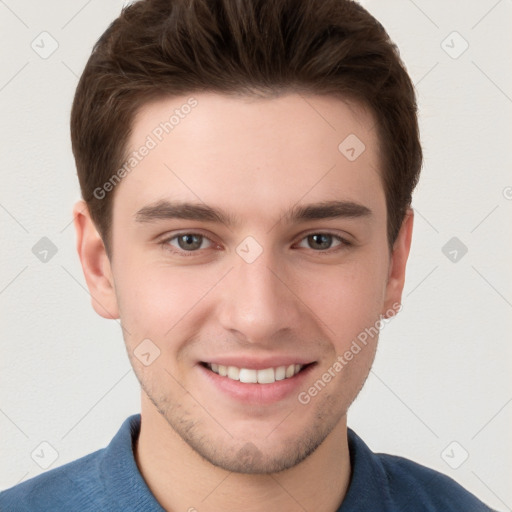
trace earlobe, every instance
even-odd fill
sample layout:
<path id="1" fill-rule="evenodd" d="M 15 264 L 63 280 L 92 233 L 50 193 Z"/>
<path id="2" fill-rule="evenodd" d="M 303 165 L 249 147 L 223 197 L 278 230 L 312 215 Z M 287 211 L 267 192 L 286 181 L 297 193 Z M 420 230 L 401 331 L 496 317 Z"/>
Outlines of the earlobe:
<path id="1" fill-rule="evenodd" d="M 76 235 L 76 246 L 86 281 L 91 297 L 91 302 L 94 309 L 100 316 L 109 319 L 119 318 L 118 306 L 115 291 L 112 271 L 110 262 L 106 252 L 104 244 L 93 222 L 85 201 L 81 200 L 74 205 L 73 216 Z"/>
<path id="2" fill-rule="evenodd" d="M 412 208 L 409 208 L 405 216 L 400 230 L 394 245 L 390 260 L 388 278 L 385 293 L 384 309 L 381 314 L 387 318 L 393 315 L 392 311 L 398 312 L 401 308 L 401 299 L 405 281 L 406 265 L 411 247 L 414 215 Z"/>

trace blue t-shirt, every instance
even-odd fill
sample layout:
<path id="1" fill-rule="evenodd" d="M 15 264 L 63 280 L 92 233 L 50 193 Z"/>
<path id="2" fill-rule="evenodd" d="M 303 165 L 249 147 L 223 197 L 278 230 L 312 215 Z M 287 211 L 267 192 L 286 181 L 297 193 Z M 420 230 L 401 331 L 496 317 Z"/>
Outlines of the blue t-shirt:
<path id="1" fill-rule="evenodd" d="M 77 512 L 122 511 L 165 512 L 149 489 L 139 471 L 134 457 L 133 446 L 139 435 L 141 418 L 139 413 L 127 418 L 108 446 L 76 460 L 41 474 L 0 493 L 0 512 L 33 512 L 37 511 L 54 512 Z M 337 512 L 432 512 L 488 512 L 492 510 L 449 477 L 401 457 L 384 454 L 375 454 L 349 427 L 348 436 L 351 466 L 351 479 L 345 499 Z"/>

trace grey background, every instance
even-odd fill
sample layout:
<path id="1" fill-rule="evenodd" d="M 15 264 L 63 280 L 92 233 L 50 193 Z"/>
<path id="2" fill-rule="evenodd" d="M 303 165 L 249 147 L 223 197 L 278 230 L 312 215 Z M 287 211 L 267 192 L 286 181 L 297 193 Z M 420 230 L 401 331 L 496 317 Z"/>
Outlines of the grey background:
<path id="1" fill-rule="evenodd" d="M 349 413 L 349 425 L 376 451 L 402 455 L 447 474 L 498 510 L 512 510 L 511 425 L 512 421 L 511 348 L 512 307 L 511 258 L 512 177 L 511 166 L 512 69 L 510 65 L 512 1 L 366 0 L 361 3 L 382 22 L 399 49 L 418 90 L 425 161 L 420 184 L 414 197 L 416 220 L 401 314 L 384 327 L 376 360 L 365 387 Z M 102 319 L 94 313 L 76 252 L 71 210 L 80 193 L 69 141 L 69 114 L 76 83 L 95 42 L 120 11 L 122 0 L 60 1 L 0 0 L 1 66 L 0 70 L 1 138 L 0 222 L 2 238 L 0 269 L 1 356 L 0 361 L 0 490 L 91 452 L 106 445 L 127 416 L 140 411 L 138 383 L 130 367 L 118 323 Z"/>

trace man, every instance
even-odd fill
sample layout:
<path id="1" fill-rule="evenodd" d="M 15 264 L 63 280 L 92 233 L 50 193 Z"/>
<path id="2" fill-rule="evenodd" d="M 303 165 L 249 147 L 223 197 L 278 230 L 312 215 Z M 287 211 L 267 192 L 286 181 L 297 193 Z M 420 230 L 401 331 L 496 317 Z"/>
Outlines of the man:
<path id="1" fill-rule="evenodd" d="M 400 457 L 374 454 L 347 425 L 347 411 L 366 380 L 374 358 L 380 325 L 399 310 L 414 222 L 410 198 L 418 179 L 422 159 L 413 86 L 384 28 L 359 5 L 347 0 L 216 0 L 141 0 L 124 9 L 97 43 L 77 87 L 71 117 L 71 136 L 83 198 L 74 208 L 77 248 L 96 313 L 106 318 L 120 319 L 128 355 L 141 386 L 141 414 L 129 417 L 106 448 L 24 482 L 0 495 L 1 510 L 282 511 L 483 511 L 491 509 L 446 476 Z"/>

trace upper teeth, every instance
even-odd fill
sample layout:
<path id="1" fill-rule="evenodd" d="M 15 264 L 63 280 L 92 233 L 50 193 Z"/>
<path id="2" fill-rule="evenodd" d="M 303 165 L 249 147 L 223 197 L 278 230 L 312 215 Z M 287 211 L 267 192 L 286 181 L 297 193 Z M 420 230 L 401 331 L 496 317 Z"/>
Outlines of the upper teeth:
<path id="1" fill-rule="evenodd" d="M 303 365 L 297 364 L 292 364 L 288 366 L 282 366 L 274 368 L 268 368 L 259 370 L 243 368 L 239 368 L 234 366 L 228 366 L 212 363 L 207 366 L 213 371 L 221 376 L 222 376 L 245 383 L 257 383 L 264 384 L 273 383 L 278 380 L 283 380 L 292 377 L 300 371 L 303 367 Z"/>

